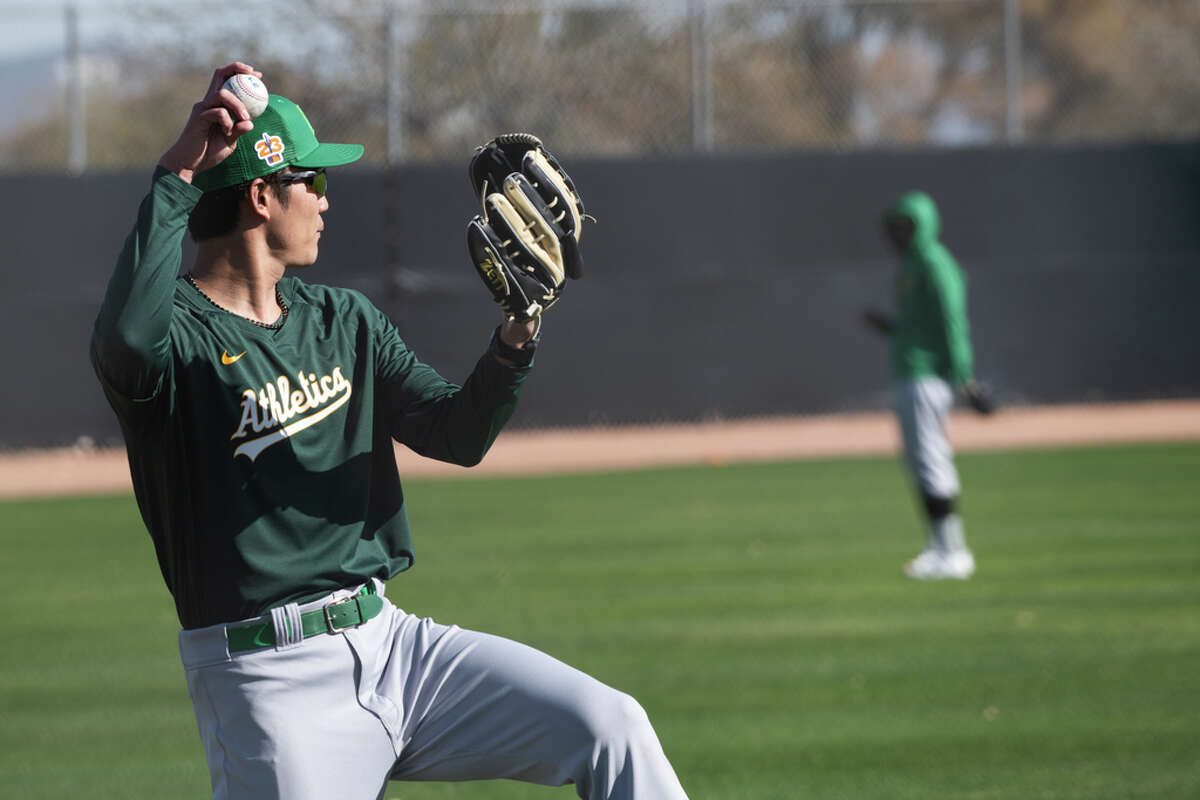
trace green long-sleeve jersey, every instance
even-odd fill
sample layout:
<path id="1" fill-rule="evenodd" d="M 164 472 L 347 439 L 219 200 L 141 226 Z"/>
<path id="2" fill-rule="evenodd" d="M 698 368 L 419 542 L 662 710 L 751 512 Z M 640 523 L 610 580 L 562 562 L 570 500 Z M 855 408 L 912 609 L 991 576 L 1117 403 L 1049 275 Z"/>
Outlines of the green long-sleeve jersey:
<path id="1" fill-rule="evenodd" d="M 966 306 L 966 280 L 954 258 L 938 239 L 940 225 L 939 214 L 932 198 L 920 191 L 904 194 L 889 212 L 889 216 L 906 216 L 915 223 L 914 237 L 903 256 L 897 281 L 898 307 L 891 335 L 891 358 L 893 374 L 899 380 L 933 375 L 940 376 L 957 387 L 972 378 L 972 352 Z"/>
<path id="2" fill-rule="evenodd" d="M 386 580 L 413 564 L 413 546 L 392 445 L 393 438 L 425 456 L 467 466 L 479 462 L 513 411 L 528 367 L 512 368 L 485 354 L 461 387 L 444 379 L 407 349 L 393 324 L 360 293 L 283 278 L 277 287 L 289 311 L 279 329 L 266 328 L 216 307 L 178 275 L 186 220 L 202 192 L 160 167 L 116 265 L 92 335 L 91 358 L 108 400 L 117 414 L 126 445 L 136 499 L 183 627 L 192 628 L 253 617 L 281 604 L 305 601 L 373 577 Z"/>

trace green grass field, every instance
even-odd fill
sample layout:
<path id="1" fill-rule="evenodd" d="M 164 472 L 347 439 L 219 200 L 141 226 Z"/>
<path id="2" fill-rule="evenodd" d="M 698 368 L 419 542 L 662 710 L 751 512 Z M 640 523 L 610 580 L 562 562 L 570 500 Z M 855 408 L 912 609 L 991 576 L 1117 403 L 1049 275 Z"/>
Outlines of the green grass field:
<path id="1" fill-rule="evenodd" d="M 644 704 L 691 797 L 709 800 L 752 798 L 1011 799 L 1200 798 L 1200 444 L 964 455 L 958 459 L 966 488 L 965 518 L 980 570 L 969 583 L 916 584 L 903 578 L 899 567 L 922 543 L 917 512 L 896 459 L 852 459 L 516 480 L 408 481 L 418 565 L 389 584 L 389 595 L 406 610 L 524 640 L 634 695 Z M 174 613 L 131 497 L 0 503 L 0 583 L 5 591 L 0 653 L 0 796 L 8 798 L 207 798 L 207 774 L 176 651 Z M 508 782 L 392 785 L 386 797 L 403 799 L 574 797 L 571 788 L 550 789 Z M 516 493 L 539 504 L 536 514 L 514 512 Z"/>

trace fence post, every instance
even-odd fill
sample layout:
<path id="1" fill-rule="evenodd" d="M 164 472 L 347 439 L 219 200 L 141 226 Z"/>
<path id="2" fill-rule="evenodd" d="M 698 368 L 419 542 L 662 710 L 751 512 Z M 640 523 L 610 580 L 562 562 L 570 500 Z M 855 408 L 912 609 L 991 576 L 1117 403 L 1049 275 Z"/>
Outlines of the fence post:
<path id="1" fill-rule="evenodd" d="M 1006 122 L 1006 139 L 1009 144 L 1019 143 L 1023 138 L 1023 121 L 1021 107 L 1021 59 L 1022 55 L 1021 24 L 1019 0 L 1004 0 L 1004 7 Z"/>
<path id="2" fill-rule="evenodd" d="M 73 174 L 79 174 L 85 170 L 87 163 L 85 107 L 83 83 L 83 70 L 79 30 L 79 14 L 77 5 L 69 4 L 64 7 L 66 76 L 67 92 L 68 148 L 68 171 Z"/>
<path id="3" fill-rule="evenodd" d="M 692 96 L 692 125 L 693 151 L 710 153 L 713 148 L 712 92 L 711 81 L 711 62 L 708 17 L 708 0 L 688 0 L 688 14 L 689 18 Z"/>
<path id="4" fill-rule="evenodd" d="M 391 0 L 386 7 L 384 32 L 385 40 L 386 142 L 386 165 L 395 166 L 403 161 L 405 152 L 404 119 L 407 102 L 407 47 L 400 40 L 400 15 L 395 0 Z"/>

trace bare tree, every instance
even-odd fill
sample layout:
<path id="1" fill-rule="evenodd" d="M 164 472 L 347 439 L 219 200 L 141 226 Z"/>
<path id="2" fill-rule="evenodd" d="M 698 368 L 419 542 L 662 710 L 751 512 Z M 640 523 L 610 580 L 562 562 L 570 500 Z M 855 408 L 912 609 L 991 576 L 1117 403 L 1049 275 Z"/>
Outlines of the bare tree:
<path id="1" fill-rule="evenodd" d="M 323 137 L 367 144 L 367 164 L 387 158 L 389 132 L 402 131 L 404 160 L 452 160 L 499 131 L 530 129 L 560 152 L 610 155 L 685 152 L 692 148 L 694 41 L 684 0 L 668 3 L 451 2 L 447 0 L 273 0 L 256 8 L 255 18 L 270 20 L 269 35 L 231 15 L 228 25 L 194 26 L 192 5 L 133 6 L 127 38 L 111 41 L 95 56 L 113 61 L 119 74 L 151 76 L 139 86 L 99 81 L 88 88 L 89 164 L 122 167 L 165 148 L 213 65 L 239 58 L 264 70 L 272 90 L 296 99 L 321 125 Z M 1005 124 L 1004 0 L 847 0 L 817 4 L 750 0 L 711 4 L 705 19 L 714 146 L 736 150 L 1000 141 Z M 1022 76 L 1019 104 L 1029 141 L 1191 137 L 1200 131 L 1194 109 L 1200 97 L 1200 5 L 1194 0 L 1021 0 Z M 0 163 L 51 168 L 62 165 L 66 138 L 65 107 L 0 144 Z"/>

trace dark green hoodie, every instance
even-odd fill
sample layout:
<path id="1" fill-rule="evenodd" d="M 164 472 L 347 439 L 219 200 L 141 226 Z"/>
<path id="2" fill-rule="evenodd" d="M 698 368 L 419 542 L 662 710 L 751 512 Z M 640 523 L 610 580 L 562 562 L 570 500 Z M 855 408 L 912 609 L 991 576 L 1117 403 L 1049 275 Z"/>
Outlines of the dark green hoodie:
<path id="1" fill-rule="evenodd" d="M 901 216 L 912 220 L 915 226 L 913 239 L 903 255 L 898 280 L 898 310 L 891 336 L 891 358 L 894 376 L 899 379 L 938 375 L 958 387 L 972 377 L 972 353 L 966 309 L 965 277 L 951 254 L 939 241 L 940 221 L 936 205 L 930 196 L 922 192 L 914 191 L 902 195 L 888 213 L 888 217 Z"/>

